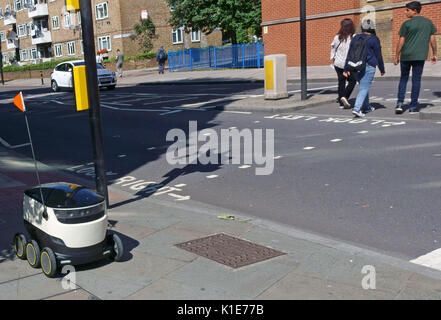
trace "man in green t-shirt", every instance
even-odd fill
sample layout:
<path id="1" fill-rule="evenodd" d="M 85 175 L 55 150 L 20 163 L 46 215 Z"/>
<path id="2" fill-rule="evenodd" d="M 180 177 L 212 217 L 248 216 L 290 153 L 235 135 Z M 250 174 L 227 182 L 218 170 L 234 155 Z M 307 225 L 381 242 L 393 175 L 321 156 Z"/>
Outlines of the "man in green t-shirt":
<path id="1" fill-rule="evenodd" d="M 421 3 L 416 0 L 406 4 L 406 15 L 409 19 L 402 24 L 399 33 L 400 38 L 396 50 L 394 61 L 395 66 L 400 62 L 401 70 L 401 74 L 398 92 L 398 99 L 395 113 L 399 114 L 403 113 L 403 104 L 405 96 L 407 83 L 409 78 L 410 70 L 412 67 L 412 81 L 411 102 L 409 106 L 410 113 L 414 113 L 418 112 L 418 101 L 421 85 L 421 81 L 424 65 L 429 53 L 429 43 L 432 48 L 432 54 L 431 61 L 434 65 L 437 61 L 437 49 L 435 37 L 434 35 L 437 31 L 432 21 L 424 17 L 420 16 L 421 8 Z"/>

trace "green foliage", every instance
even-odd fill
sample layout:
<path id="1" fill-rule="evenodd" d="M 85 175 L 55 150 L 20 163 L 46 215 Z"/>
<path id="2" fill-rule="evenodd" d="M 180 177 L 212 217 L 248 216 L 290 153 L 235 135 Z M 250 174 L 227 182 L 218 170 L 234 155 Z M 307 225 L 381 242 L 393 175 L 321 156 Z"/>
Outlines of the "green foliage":
<path id="1" fill-rule="evenodd" d="M 153 39 L 157 39 L 155 24 L 154 26 L 153 22 L 150 17 L 146 20 L 142 20 L 134 26 L 135 34 L 130 38 L 134 41 L 138 41 L 144 53 L 150 52 L 153 48 Z"/>
<path id="2" fill-rule="evenodd" d="M 218 28 L 222 30 L 224 38 L 230 39 L 233 44 L 240 43 L 251 42 L 254 35 L 261 36 L 261 0 L 166 0 L 170 6 L 173 6 L 172 16 L 170 20 L 171 25 L 177 28 L 183 26 L 187 28 L 188 32 L 190 28 L 200 30 L 205 33 L 209 34 Z"/>
<path id="3" fill-rule="evenodd" d="M 53 60 L 39 64 L 34 64 L 22 66 L 15 65 L 5 66 L 3 69 L 4 72 L 20 71 L 39 70 L 51 69 L 55 68 L 55 66 L 62 62 L 74 60 L 78 60 L 78 58 L 67 58 L 65 59 Z"/>

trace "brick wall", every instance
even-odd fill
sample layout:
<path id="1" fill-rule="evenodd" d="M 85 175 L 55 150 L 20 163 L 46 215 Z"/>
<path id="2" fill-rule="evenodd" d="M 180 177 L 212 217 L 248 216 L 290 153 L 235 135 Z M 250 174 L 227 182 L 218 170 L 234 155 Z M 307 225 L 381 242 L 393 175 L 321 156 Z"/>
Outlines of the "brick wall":
<path id="1" fill-rule="evenodd" d="M 357 26 L 365 15 L 351 14 L 352 15 L 322 18 L 307 21 L 307 47 L 308 65 L 329 65 L 330 45 L 334 36 L 338 32 L 341 20 L 345 18 L 351 18 Z M 287 54 L 289 66 L 300 66 L 300 22 L 292 22 L 267 26 L 263 28 L 263 40 L 265 44 L 265 55 L 280 53 Z M 406 19 L 403 8 L 398 9 L 379 11 L 375 12 L 375 17 L 377 29 L 377 33 L 382 45 L 383 56 L 386 62 L 391 62 L 393 58 L 396 44 L 398 40 L 397 34 L 401 25 Z M 307 16 L 361 8 L 367 5 L 376 7 L 398 3 L 407 3 L 400 0 L 383 0 L 372 2 L 365 0 L 331 0 L 327 1 L 307 1 Z M 263 23 L 276 20 L 298 18 L 299 12 L 300 0 L 262 0 L 262 17 Z M 438 45 L 438 56 L 441 56 L 441 3 L 423 5 L 422 14 L 433 21 L 438 30 L 436 37 Z"/>

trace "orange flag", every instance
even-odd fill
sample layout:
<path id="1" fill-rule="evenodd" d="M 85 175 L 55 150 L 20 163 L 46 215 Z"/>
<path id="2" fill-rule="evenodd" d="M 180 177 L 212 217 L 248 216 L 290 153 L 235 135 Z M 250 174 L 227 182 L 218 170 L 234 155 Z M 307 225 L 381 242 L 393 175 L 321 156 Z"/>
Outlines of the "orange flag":
<path id="1" fill-rule="evenodd" d="M 27 111 L 26 110 L 23 98 L 22 92 L 20 92 L 13 100 L 14 105 L 18 108 L 23 112 Z"/>

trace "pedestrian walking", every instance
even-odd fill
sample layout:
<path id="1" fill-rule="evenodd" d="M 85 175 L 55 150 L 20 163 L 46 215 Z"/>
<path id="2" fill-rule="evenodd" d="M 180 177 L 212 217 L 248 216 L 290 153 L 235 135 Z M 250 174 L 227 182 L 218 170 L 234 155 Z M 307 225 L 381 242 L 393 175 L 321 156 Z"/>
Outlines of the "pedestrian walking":
<path id="1" fill-rule="evenodd" d="M 164 46 L 161 46 L 156 55 L 156 61 L 158 62 L 159 70 L 159 74 L 164 74 L 165 64 L 168 58 L 167 53 L 163 47 Z"/>
<path id="2" fill-rule="evenodd" d="M 410 72 L 412 68 L 412 80 L 411 101 L 409 107 L 409 113 L 415 113 L 419 111 L 418 102 L 421 86 L 421 80 L 425 62 L 428 56 L 429 50 L 429 42 L 432 49 L 432 54 L 431 61 L 434 65 L 437 61 L 437 47 L 434 34 L 438 31 L 431 20 L 420 15 L 421 11 L 421 3 L 417 1 L 412 1 L 406 5 L 405 13 L 408 19 L 402 25 L 399 31 L 399 41 L 397 45 L 394 63 L 396 66 L 400 62 L 401 75 L 398 89 L 397 102 L 395 113 L 402 114 L 407 84 Z"/>
<path id="3" fill-rule="evenodd" d="M 343 75 L 345 64 L 351 41 L 355 33 L 355 26 L 352 20 L 348 18 L 341 20 L 341 26 L 339 32 L 334 38 L 331 44 L 331 63 L 337 74 L 338 80 L 338 97 L 337 101 L 341 107 L 347 109 L 351 108 L 349 101 L 349 99 L 356 85 L 356 80 L 353 75 L 346 77 Z"/>
<path id="4" fill-rule="evenodd" d="M 375 110 L 369 103 L 369 91 L 378 65 L 382 77 L 385 73 L 384 63 L 381 50 L 381 44 L 379 39 L 376 35 L 375 25 L 373 21 L 367 18 L 361 25 L 362 33 L 355 36 L 351 42 L 344 70 L 344 74 L 347 78 L 353 73 L 352 69 L 357 68 L 361 65 L 363 66 L 361 70 L 355 74 L 360 86 L 352 113 L 358 117 L 364 117 L 366 113 Z M 361 60 L 355 64 L 350 59 L 352 59 L 356 53 L 361 53 Z"/>
<path id="5" fill-rule="evenodd" d="M 97 51 L 96 59 L 96 63 L 98 64 L 102 64 L 103 62 L 103 57 L 100 51 Z"/>
<path id="6" fill-rule="evenodd" d="M 117 49 L 117 57 L 116 68 L 120 78 L 122 77 L 122 72 L 124 56 L 123 55 L 119 49 Z"/>

